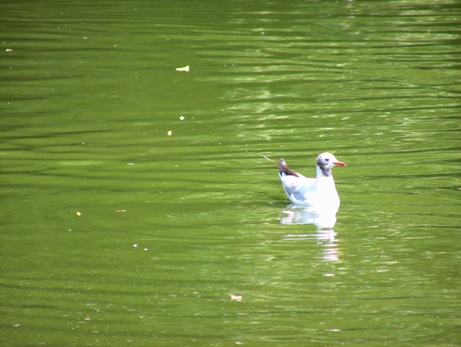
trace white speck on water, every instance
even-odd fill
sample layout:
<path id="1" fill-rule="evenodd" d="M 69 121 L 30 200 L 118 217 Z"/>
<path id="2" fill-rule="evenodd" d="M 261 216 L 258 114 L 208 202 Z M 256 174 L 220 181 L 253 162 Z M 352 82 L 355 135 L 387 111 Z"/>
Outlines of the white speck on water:
<path id="1" fill-rule="evenodd" d="M 230 299 L 236 301 L 241 301 L 243 298 L 243 296 L 238 294 L 230 294 Z"/>
<path id="2" fill-rule="evenodd" d="M 340 330 L 342 329 L 334 328 L 328 328 L 330 329 L 325 329 L 325 331 L 338 332 L 342 331 Z"/>

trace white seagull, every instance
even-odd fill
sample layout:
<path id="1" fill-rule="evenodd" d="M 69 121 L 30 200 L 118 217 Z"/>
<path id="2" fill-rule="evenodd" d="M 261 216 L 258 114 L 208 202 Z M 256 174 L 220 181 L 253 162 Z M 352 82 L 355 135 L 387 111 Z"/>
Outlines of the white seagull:
<path id="1" fill-rule="evenodd" d="M 308 206 L 320 210 L 327 211 L 335 214 L 339 208 L 340 201 L 332 174 L 332 168 L 336 166 L 346 166 L 346 164 L 340 161 L 331 153 L 326 152 L 319 155 L 316 160 L 316 178 L 308 178 L 293 170 L 288 167 L 284 159 L 281 159 L 278 164 L 280 178 L 285 192 L 291 202 L 296 205 L 301 206 Z M 265 156 L 263 157 L 277 164 L 272 160 Z"/>

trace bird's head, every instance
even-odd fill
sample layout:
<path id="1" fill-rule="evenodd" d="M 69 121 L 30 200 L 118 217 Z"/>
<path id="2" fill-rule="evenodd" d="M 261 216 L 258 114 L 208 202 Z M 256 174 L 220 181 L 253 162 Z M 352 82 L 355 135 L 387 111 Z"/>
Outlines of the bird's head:
<path id="1" fill-rule="evenodd" d="M 346 164 L 336 159 L 336 158 L 332 153 L 326 152 L 319 155 L 318 156 L 316 160 L 316 163 L 318 167 L 322 172 L 327 177 L 331 175 L 331 169 L 336 166 L 346 166 Z"/>

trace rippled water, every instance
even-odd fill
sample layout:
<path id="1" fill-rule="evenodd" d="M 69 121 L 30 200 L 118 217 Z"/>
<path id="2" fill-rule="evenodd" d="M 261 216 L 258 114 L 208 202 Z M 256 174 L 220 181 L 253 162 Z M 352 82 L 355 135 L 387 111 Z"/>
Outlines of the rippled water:
<path id="1" fill-rule="evenodd" d="M 93 2 L 85 7 L 79 2 L 4 2 L 0 7 L 2 82 L 0 86 L 1 124 L 2 202 L 0 231 L 2 248 L 1 345 L 6 346 L 250 346 L 409 345 L 457 346 L 461 343 L 460 234 L 460 119 L 459 20 L 461 9 L 458 1 L 295 1 L 287 2 L 230 1 L 226 2 Z M 298 209 L 285 214 L 288 204 L 273 164 L 261 158 L 260 152 L 275 159 L 284 158 L 296 170 L 313 177 L 316 154 L 329 150 L 349 166 L 333 170 L 342 205 L 333 231 L 319 230 Z M 189 66 L 190 72 L 175 70 Z"/>

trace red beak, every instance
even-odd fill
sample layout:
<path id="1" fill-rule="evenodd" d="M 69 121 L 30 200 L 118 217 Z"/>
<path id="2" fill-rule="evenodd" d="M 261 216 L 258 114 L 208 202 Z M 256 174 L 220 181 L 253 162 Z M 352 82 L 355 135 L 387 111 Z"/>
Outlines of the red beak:
<path id="1" fill-rule="evenodd" d="M 332 163 L 336 166 L 344 166 L 342 167 L 348 166 L 346 164 L 340 161 L 339 161 Z"/>

